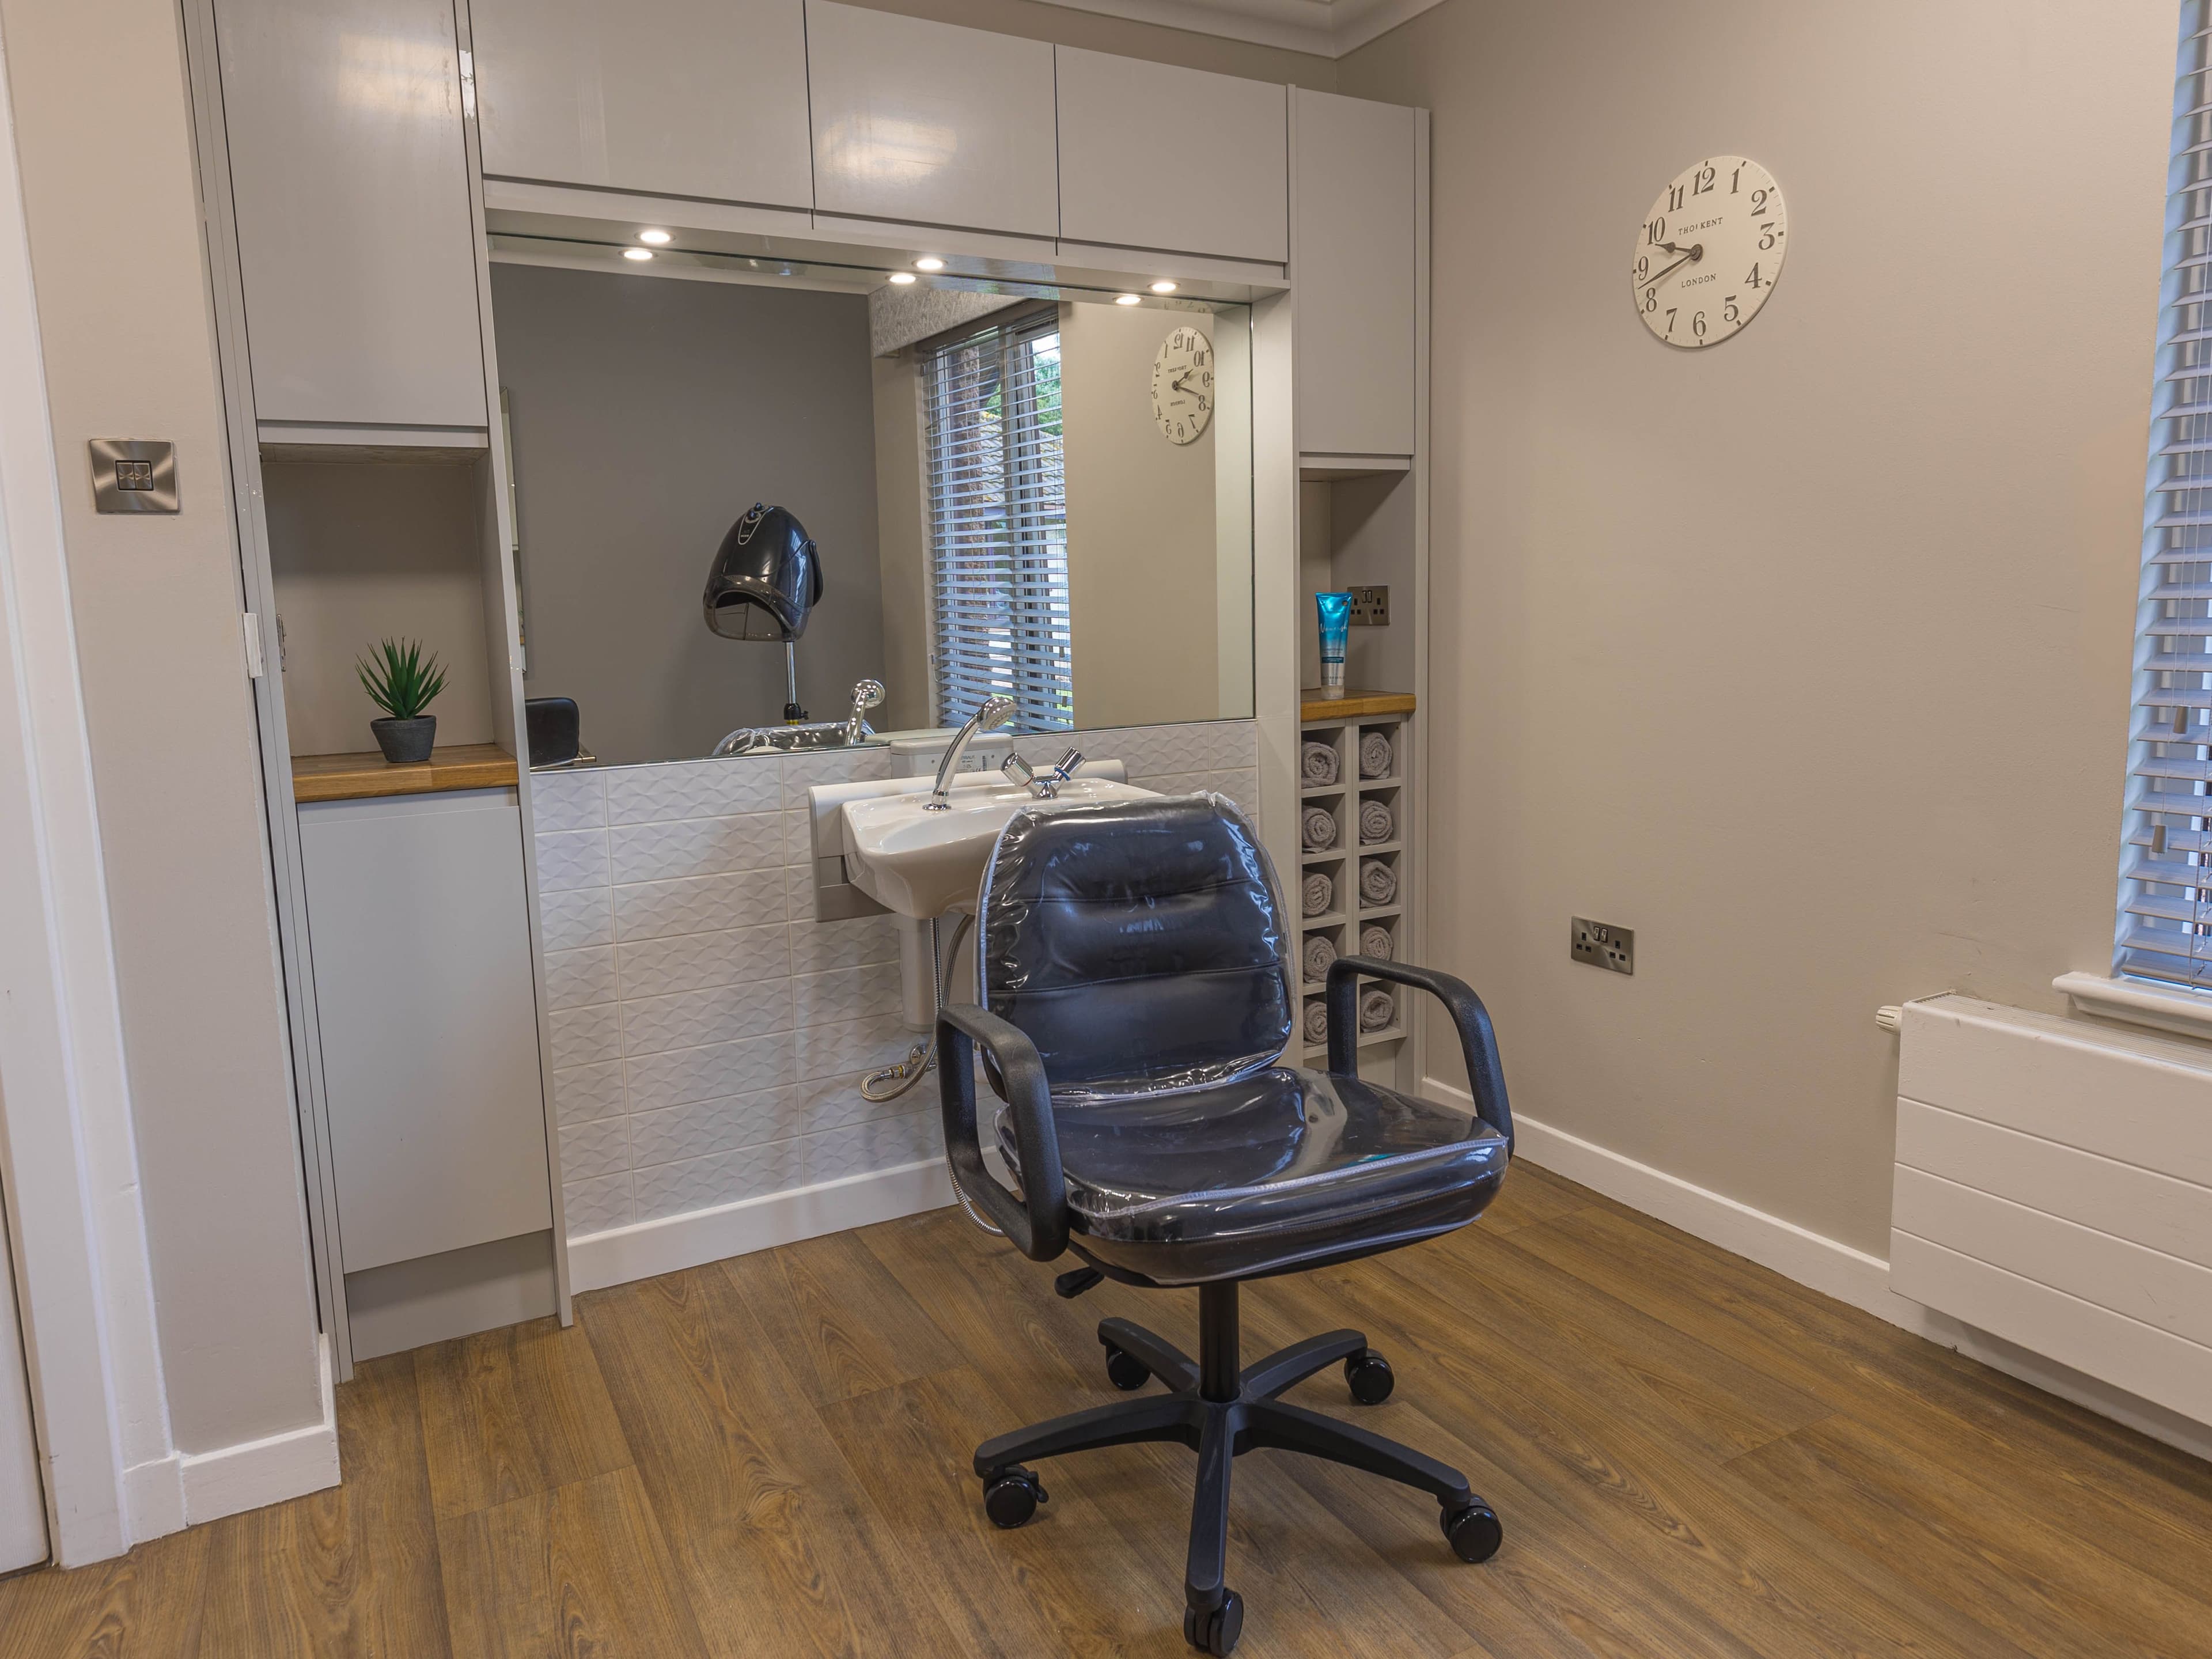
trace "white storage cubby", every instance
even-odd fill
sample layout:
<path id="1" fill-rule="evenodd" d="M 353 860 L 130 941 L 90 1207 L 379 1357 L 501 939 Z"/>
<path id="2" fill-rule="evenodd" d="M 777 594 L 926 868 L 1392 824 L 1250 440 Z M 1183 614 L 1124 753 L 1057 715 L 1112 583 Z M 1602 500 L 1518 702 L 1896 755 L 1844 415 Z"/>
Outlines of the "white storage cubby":
<path id="1" fill-rule="evenodd" d="M 1302 742 L 1326 742 L 1335 750 L 1339 769 L 1334 783 L 1302 785 L 1300 879 L 1295 899 L 1301 910 L 1298 945 L 1301 1016 L 1323 995 L 1326 975 L 1316 977 L 1305 971 L 1310 941 L 1326 938 L 1337 956 L 1364 954 L 1360 940 L 1369 927 L 1381 927 L 1389 935 L 1391 960 L 1401 960 L 1406 939 L 1403 920 L 1411 849 L 1407 821 L 1408 716 L 1392 714 L 1309 720 L 1302 726 Z M 1406 987 L 1386 986 L 1398 1000 L 1397 1012 L 1388 1027 L 1358 1036 L 1364 1061 L 1371 1052 L 1401 1044 L 1407 1031 Z M 1329 812 L 1336 829 L 1335 839 L 1326 848 L 1310 848 L 1303 833 L 1304 813 L 1312 807 Z M 1372 777 L 1361 775 L 1362 740 L 1370 733 L 1383 736 L 1392 750 L 1388 769 Z M 1331 902 L 1319 914 L 1304 915 L 1304 879 L 1318 872 L 1332 883 Z M 1370 839 L 1363 835 L 1362 810 L 1370 801 L 1389 809 L 1392 822 L 1387 832 Z M 1392 882 L 1389 897 L 1370 899 L 1362 886 L 1364 872 L 1371 864 L 1390 871 Z M 1327 1043 L 1307 1032 L 1301 1038 L 1309 1058 L 1325 1053 Z M 1363 992 L 1380 981 L 1362 981 Z"/>

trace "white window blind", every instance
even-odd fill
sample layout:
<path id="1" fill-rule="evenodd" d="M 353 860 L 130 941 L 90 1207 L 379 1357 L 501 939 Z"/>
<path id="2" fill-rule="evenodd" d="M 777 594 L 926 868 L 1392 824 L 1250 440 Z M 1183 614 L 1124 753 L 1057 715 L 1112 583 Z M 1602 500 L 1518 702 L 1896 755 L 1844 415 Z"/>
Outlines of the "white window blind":
<path id="1" fill-rule="evenodd" d="M 1060 398 L 1060 356 L 1056 313 L 989 326 L 927 351 L 921 366 L 926 391 L 934 675 L 937 718 L 946 724 L 960 722 L 989 694 L 1010 694 L 1018 705 L 1013 728 L 1026 732 L 1069 729 L 1073 724 L 1072 660 Z"/>
<path id="2" fill-rule="evenodd" d="M 2156 374 L 2130 762 L 2116 966 L 2126 974 L 2195 986 L 2212 986 L 2212 66 L 2207 0 L 2186 0 L 2182 8 L 2160 345 Z"/>

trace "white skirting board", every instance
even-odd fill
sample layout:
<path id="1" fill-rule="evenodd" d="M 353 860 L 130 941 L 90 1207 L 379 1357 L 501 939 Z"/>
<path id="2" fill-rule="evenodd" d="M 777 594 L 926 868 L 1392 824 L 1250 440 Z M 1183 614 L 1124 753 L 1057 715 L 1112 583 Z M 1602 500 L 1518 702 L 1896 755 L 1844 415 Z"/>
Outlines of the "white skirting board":
<path id="1" fill-rule="evenodd" d="M 327 1335 L 318 1338 L 322 1420 L 257 1440 L 199 1453 L 176 1453 L 125 1471 L 129 1537 L 134 1544 L 210 1521 L 337 1486 L 340 1477 L 331 1343 Z"/>
<path id="2" fill-rule="evenodd" d="M 945 1160 L 938 1158 L 618 1228 L 570 1240 L 569 1259 L 572 1293 L 580 1293 L 686 1268 L 828 1233 L 896 1218 L 952 1204 L 953 1194 Z"/>
<path id="3" fill-rule="evenodd" d="M 1799 1283 L 2199 1457 L 2212 1460 L 2212 1429 L 1893 1292 L 1887 1261 L 1516 1112 L 1516 1155 Z M 1421 1085 L 1425 1097 L 1471 1111 L 1474 1103 L 1468 1093 L 1430 1077 Z"/>

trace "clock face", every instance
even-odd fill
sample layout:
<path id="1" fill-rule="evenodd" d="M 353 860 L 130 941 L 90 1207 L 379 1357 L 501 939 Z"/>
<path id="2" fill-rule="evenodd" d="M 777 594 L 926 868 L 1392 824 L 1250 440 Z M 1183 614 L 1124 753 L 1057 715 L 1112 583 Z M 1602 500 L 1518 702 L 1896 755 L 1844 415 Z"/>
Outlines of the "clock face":
<path id="1" fill-rule="evenodd" d="M 1688 349 L 1711 346 L 1737 333 L 1761 309 L 1780 274 L 1787 248 L 1787 217 L 1781 191 L 1767 170 L 1742 156 L 1710 156 L 1682 172 L 1657 198 L 1638 230 L 1631 260 L 1632 292 L 1638 313 L 1651 332 L 1666 343 Z"/>
<path id="2" fill-rule="evenodd" d="M 1153 413 L 1162 434 L 1173 443 L 1185 446 L 1200 438 L 1209 423 L 1214 404 L 1214 358 L 1211 340 L 1195 327 L 1184 325 L 1175 329 L 1158 349 L 1152 371 L 1151 393 Z"/>

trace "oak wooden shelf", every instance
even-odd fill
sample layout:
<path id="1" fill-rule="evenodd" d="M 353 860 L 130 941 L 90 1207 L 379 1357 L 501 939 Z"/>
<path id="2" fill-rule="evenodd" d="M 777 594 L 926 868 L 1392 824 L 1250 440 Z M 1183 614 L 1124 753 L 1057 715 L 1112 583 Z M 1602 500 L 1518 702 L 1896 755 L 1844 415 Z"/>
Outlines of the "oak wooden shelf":
<path id="1" fill-rule="evenodd" d="M 1415 712 L 1416 701 L 1414 694 L 1347 688 L 1340 697 L 1323 698 L 1317 688 L 1301 690 L 1301 721 L 1310 722 L 1407 714 Z"/>
<path id="2" fill-rule="evenodd" d="M 428 763 L 393 765 L 375 750 L 292 757 L 293 793 L 295 802 L 312 802 L 517 786 L 519 778 L 516 758 L 493 743 L 456 745 L 435 749 Z"/>

